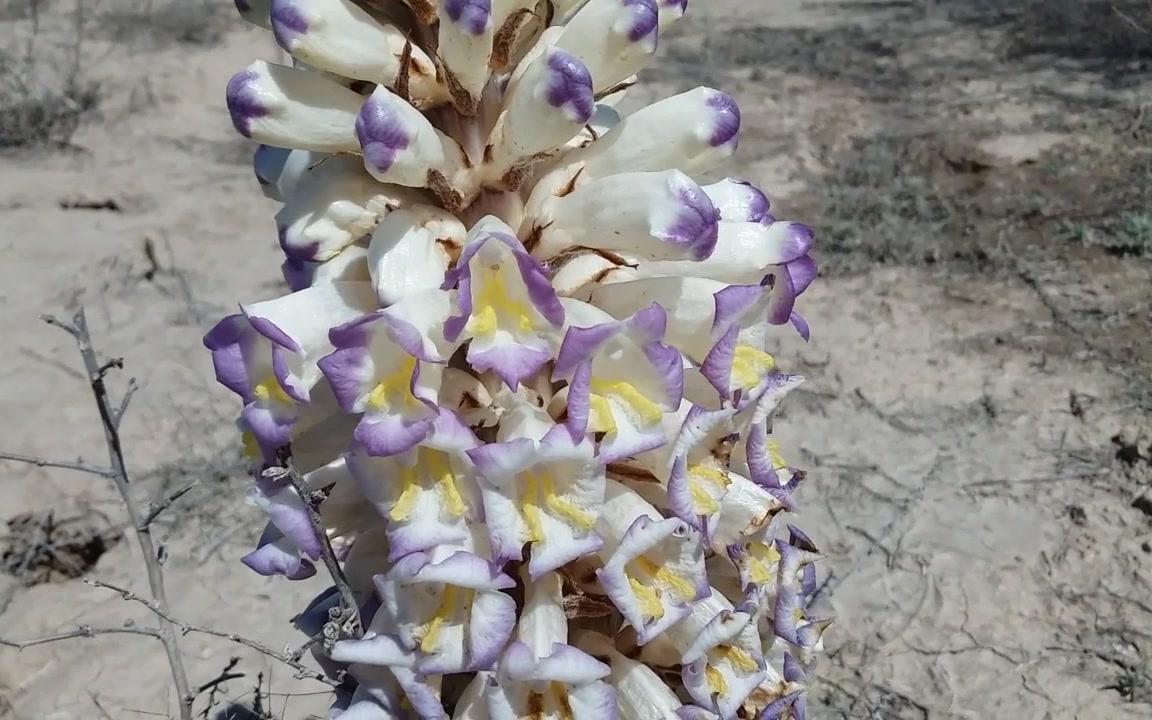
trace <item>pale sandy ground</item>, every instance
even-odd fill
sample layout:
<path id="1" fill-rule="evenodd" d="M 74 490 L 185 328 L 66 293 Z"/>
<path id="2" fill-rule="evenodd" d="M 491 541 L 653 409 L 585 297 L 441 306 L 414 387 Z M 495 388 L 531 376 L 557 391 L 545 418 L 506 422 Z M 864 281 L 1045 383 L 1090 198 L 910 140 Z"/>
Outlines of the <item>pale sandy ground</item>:
<path id="1" fill-rule="evenodd" d="M 822 278 L 804 301 L 815 334 L 809 345 L 782 339 L 779 361 L 811 377 L 777 426 L 788 447 L 811 471 L 802 521 L 827 554 L 825 598 L 838 617 L 810 715 L 817 718 L 1146 718 L 1152 716 L 1146 687 L 1130 703 L 1115 688 L 1125 675 L 1147 683 L 1152 624 L 1150 519 L 1129 505 L 1149 481 L 1147 462 L 1130 467 L 1114 459 L 1113 435 L 1149 427 L 1129 373 L 1078 339 L 1059 308 L 1078 303 L 1080 286 L 1038 291 L 1010 275 L 947 272 L 938 268 L 886 266 Z M 114 52 L 96 71 L 107 80 L 104 116 L 75 137 L 79 151 L 0 158 L 0 368 L 1 450 L 102 460 L 100 433 L 69 337 L 36 319 L 84 303 L 101 350 L 124 359 L 142 387 L 123 429 L 132 467 L 149 493 L 200 477 L 200 486 L 163 520 L 170 592 L 179 618 L 245 634 L 277 647 L 300 640 L 287 621 L 319 586 L 260 579 L 237 564 L 258 533 L 256 513 L 242 504 L 244 483 L 228 422 L 233 399 L 215 385 L 199 337 L 234 301 L 269 298 L 280 292 L 270 204 L 261 198 L 223 111 L 223 85 L 231 73 L 271 48 L 262 33 L 237 27 L 219 46 Z M 678 60 L 657 70 L 644 98 L 700 81 L 734 90 L 745 112 L 745 135 L 739 172 L 775 192 L 785 213 L 822 188 L 814 180 L 830 147 L 892 121 L 854 86 L 764 64 L 724 60 L 723 51 L 759 52 L 726 43 L 733 28 L 850 29 L 871 20 L 851 3 L 695 1 L 690 19 L 666 45 Z M 26 719 L 167 716 L 171 695 L 163 654 L 148 638 L 104 638 L 0 653 L 0 715 Z M 0 575 L 0 633 L 24 637 L 148 616 L 119 599 L 74 580 L 26 586 Z M 113 495 L 96 477 L 3 463 L 3 520 L 33 509 L 122 520 Z M 246 678 L 228 683 L 228 697 L 249 698 L 260 671 L 276 717 L 301 718 L 324 711 L 322 688 L 231 644 L 186 639 L 196 681 L 211 678 L 236 654 Z M 1092 283 L 1097 307 L 1148 314 L 1148 266 L 1099 261 Z M 987 145 L 1013 163 L 1055 141 L 1031 125 L 1031 112 L 999 103 L 1005 129 Z M 119 541 L 88 573 L 109 582 L 140 586 L 133 545 Z M 77 197 L 116 200 L 121 212 L 62 210 L 59 201 Z M 162 271 L 146 279 L 145 238 L 157 245 Z M 1070 390 L 1083 397 L 1083 417 L 1070 412 Z M 977 77 L 965 91 L 985 93 Z M 1110 343 L 1134 341 L 1121 332 Z"/>

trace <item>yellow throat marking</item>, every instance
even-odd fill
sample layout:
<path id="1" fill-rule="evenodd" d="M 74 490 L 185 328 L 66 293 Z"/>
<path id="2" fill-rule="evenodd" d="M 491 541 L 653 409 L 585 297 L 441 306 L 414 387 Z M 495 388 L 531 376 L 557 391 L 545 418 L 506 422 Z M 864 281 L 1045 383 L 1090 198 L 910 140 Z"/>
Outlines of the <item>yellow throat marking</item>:
<path id="1" fill-rule="evenodd" d="M 630 587 L 638 602 L 643 616 L 646 621 L 661 619 L 665 615 L 663 595 L 668 594 L 680 602 L 689 602 L 697 593 L 691 582 L 677 575 L 668 568 L 659 566 L 653 561 L 642 555 L 632 560 L 625 574 Z"/>
<path id="2" fill-rule="evenodd" d="M 530 332 L 535 329 L 531 311 L 526 303 L 513 297 L 509 293 L 500 268 L 484 266 L 472 273 L 472 314 L 466 325 L 466 331 L 475 336 L 490 336 L 498 329 Z"/>
<path id="3" fill-rule="evenodd" d="M 731 379 L 738 386 L 744 389 L 751 389 L 757 385 L 763 375 L 775 369 L 776 364 L 773 356 L 748 345 L 739 345 L 735 348 L 731 371 Z"/>
<path id="4" fill-rule="evenodd" d="M 389 517 L 392 521 L 399 522 L 410 519 L 420 494 L 433 488 L 438 488 L 443 511 L 458 519 L 466 512 L 466 506 L 457 486 L 448 455 L 444 452 L 427 448 L 418 448 L 415 464 L 408 466 L 402 466 L 399 471 L 397 481 L 399 488 L 399 495 L 389 512 Z"/>
<path id="5" fill-rule="evenodd" d="M 720 672 L 710 664 L 705 664 L 705 678 L 711 694 L 723 695 L 727 693 L 728 688 L 726 680 Z"/>
<path id="6" fill-rule="evenodd" d="M 721 658 L 727 660 L 732 667 L 743 673 L 751 673 L 756 671 L 758 667 L 752 655 L 742 648 L 737 646 L 727 645 L 718 650 L 717 653 Z"/>
<path id="7" fill-rule="evenodd" d="M 773 439 L 769 439 L 766 444 L 767 451 L 771 462 L 774 469 L 778 470 L 783 469 L 789 466 L 781 454 L 778 442 Z"/>
<path id="8" fill-rule="evenodd" d="M 739 647 L 725 645 L 708 652 L 708 660 L 705 666 L 705 678 L 711 693 L 723 695 L 728 691 L 728 685 L 723 675 L 714 665 L 726 661 L 736 671 L 747 674 L 758 670 L 758 666 L 751 654 Z"/>
<path id="9" fill-rule="evenodd" d="M 727 489 L 730 481 L 726 470 L 711 464 L 702 463 L 689 467 L 689 493 L 696 511 L 703 515 L 710 515 L 720 511 L 720 505 L 713 494 L 723 496 Z M 709 485 L 713 491 L 709 493 Z"/>
<path id="10" fill-rule="evenodd" d="M 454 615 L 459 605 L 467 606 L 471 601 L 474 591 L 451 585 L 444 585 L 439 603 L 430 620 L 418 628 L 415 633 L 420 639 L 420 651 L 429 654 L 436 652 L 442 628 Z"/>
<path id="11" fill-rule="evenodd" d="M 259 400 L 265 403 L 269 403 L 292 406 L 296 404 L 294 400 L 286 393 L 274 375 L 275 374 L 269 374 L 262 379 L 258 384 L 254 386 L 252 391 L 254 396 Z"/>
<path id="12" fill-rule="evenodd" d="M 411 392 L 411 383 L 416 364 L 416 359 L 406 354 L 403 359 L 393 371 L 383 376 L 377 384 L 368 395 L 366 402 L 367 408 L 374 411 L 395 412 L 410 408 L 418 402 Z"/>
<path id="13" fill-rule="evenodd" d="M 647 398 L 633 384 L 623 381 L 611 381 L 592 379 L 591 384 L 589 430 L 611 434 L 617 432 L 617 425 L 609 399 L 614 400 L 636 418 L 638 425 L 648 426 L 659 424 L 663 416 L 663 411 L 658 405 Z"/>
<path id="14" fill-rule="evenodd" d="M 246 458 L 253 459 L 258 459 L 262 457 L 262 452 L 255 435 L 251 432 L 246 431 L 241 433 L 241 440 L 243 449 L 243 453 Z"/>
<path id="15" fill-rule="evenodd" d="M 527 527 L 528 541 L 537 542 L 546 540 L 541 522 L 541 512 L 545 508 L 552 514 L 580 530 L 587 532 L 595 526 L 596 518 L 593 514 L 579 507 L 571 501 L 559 495 L 556 491 L 553 477 L 546 472 L 530 470 L 519 475 L 522 486 L 520 500 L 521 512 Z"/>
<path id="16" fill-rule="evenodd" d="M 772 582 L 775 578 L 775 570 L 780 560 L 780 554 L 774 546 L 763 543 L 756 543 L 748 547 L 748 570 L 751 581 L 758 585 Z"/>

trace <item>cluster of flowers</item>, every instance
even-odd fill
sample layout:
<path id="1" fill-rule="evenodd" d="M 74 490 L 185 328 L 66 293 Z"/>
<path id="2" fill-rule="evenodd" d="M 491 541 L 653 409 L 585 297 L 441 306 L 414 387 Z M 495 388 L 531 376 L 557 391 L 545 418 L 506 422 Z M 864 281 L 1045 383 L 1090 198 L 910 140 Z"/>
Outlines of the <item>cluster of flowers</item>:
<path id="1" fill-rule="evenodd" d="M 397 718 L 637 720 L 804 717 L 806 687 L 828 620 L 808 616 L 818 554 L 810 539 L 787 522 L 802 473 L 782 460 L 771 435 L 773 413 L 802 377 L 781 372 L 767 349 L 773 331 L 809 332 L 793 305 L 816 275 L 808 227 L 774 218 L 762 192 L 739 180 L 696 184 L 735 152 L 741 117 L 732 97 L 707 87 L 685 92 L 620 118 L 614 106 L 655 51 L 659 32 L 685 14 L 685 0 L 236 0 L 243 16 L 270 29 L 293 64 L 255 63 L 231 79 L 226 96 L 236 130 L 260 143 L 254 166 L 267 195 L 284 203 L 276 218 L 291 295 L 240 307 L 205 336 L 220 382 L 244 400 L 238 423 L 255 466 L 274 465 L 288 453 L 310 488 L 325 491 L 320 513 L 366 624 L 364 636 L 341 639 L 319 653 L 326 670 L 348 674 L 331 714 L 344 720 Z M 259 547 L 243 559 L 257 573 L 299 579 L 313 575 L 322 550 L 304 502 L 291 485 L 259 473 L 251 497 L 269 516 Z M 335 589 L 313 600 L 297 624 L 314 633 L 340 601 Z"/>

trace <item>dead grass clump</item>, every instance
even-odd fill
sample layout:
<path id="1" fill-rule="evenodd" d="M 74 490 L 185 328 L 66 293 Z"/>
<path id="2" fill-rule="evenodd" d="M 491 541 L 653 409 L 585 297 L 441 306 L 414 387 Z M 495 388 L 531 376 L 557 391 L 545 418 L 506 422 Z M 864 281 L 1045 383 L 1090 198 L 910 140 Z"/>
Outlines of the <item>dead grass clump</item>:
<path id="1" fill-rule="evenodd" d="M 59 87 L 29 88 L 10 75 L 0 75 L 0 148 L 20 148 L 36 146 L 67 146 L 82 122 L 98 105 L 100 97 L 98 84 L 73 77 Z"/>
<path id="2" fill-rule="evenodd" d="M 813 210 L 821 220 L 821 243 L 832 265 L 846 270 L 875 263 L 919 264 L 938 260 L 938 241 L 958 218 L 957 198 L 921 168 L 916 143 L 909 138 L 882 136 L 855 140 L 847 151 L 835 159 L 835 168 L 820 180 L 820 207 Z"/>
<path id="3" fill-rule="evenodd" d="M 1152 0 L 945 0 L 948 16 L 955 20 L 989 26 L 1008 25 L 1011 29 L 1012 51 L 1018 55 L 1051 54 L 1080 60 L 1124 60 L 1152 58 Z"/>
<path id="4" fill-rule="evenodd" d="M 233 25 L 234 13 L 230 3 L 205 0 L 139 0 L 116 8 L 110 8 L 101 15 L 100 27 L 117 42 L 146 41 L 153 48 L 161 48 L 173 45 L 188 45 L 208 47 L 218 44 Z"/>
<path id="5" fill-rule="evenodd" d="M 91 18 L 91 9 L 84 0 L 75 0 L 74 4 L 50 7 L 41 0 L 10 0 L 5 9 L 20 10 L 2 29 L 0 40 L 0 149 L 42 146 L 67 146 L 83 121 L 99 104 L 100 88 L 87 72 L 88 61 L 86 40 Z"/>

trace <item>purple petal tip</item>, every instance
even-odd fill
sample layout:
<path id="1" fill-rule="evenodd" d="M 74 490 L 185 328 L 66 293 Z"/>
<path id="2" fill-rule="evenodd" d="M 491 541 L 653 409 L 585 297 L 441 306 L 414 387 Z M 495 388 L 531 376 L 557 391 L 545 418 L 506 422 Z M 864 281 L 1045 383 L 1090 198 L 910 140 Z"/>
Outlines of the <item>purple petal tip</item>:
<path id="1" fill-rule="evenodd" d="M 383 101 L 378 97 L 370 97 L 364 104 L 356 119 L 355 130 L 358 141 L 363 151 L 365 162 L 378 171 L 383 172 L 388 170 L 394 162 L 397 154 L 408 147 L 411 139 L 392 103 Z"/>
<path id="2" fill-rule="evenodd" d="M 270 10 L 270 18 L 274 36 L 278 44 L 286 50 L 290 50 L 294 39 L 308 31 L 308 22 L 300 10 L 297 0 L 273 0 Z"/>
<path id="3" fill-rule="evenodd" d="M 722 146 L 736 141 L 741 127 L 741 116 L 739 108 L 734 99 L 726 93 L 715 91 L 707 100 L 708 107 L 714 111 L 712 134 L 710 138 L 710 144 L 714 147 Z"/>
<path id="4" fill-rule="evenodd" d="M 247 69 L 235 75 L 229 81 L 226 91 L 226 103 L 230 113 L 233 125 L 238 132 L 245 137 L 251 137 L 251 123 L 253 119 L 267 115 L 269 110 L 258 102 L 254 85 L 258 82 L 260 77 L 258 71 Z"/>
<path id="5" fill-rule="evenodd" d="M 473 35 L 482 35 L 488 27 L 491 16 L 491 0 L 445 0 L 444 8 L 449 18 L 455 23 L 459 24 L 469 33 Z"/>
<path id="6" fill-rule="evenodd" d="M 623 4 L 630 12 L 631 16 L 627 31 L 627 38 L 633 42 L 638 42 L 651 36 L 654 41 L 659 24 L 659 11 L 656 0 L 623 0 Z"/>
<path id="7" fill-rule="evenodd" d="M 675 189 L 679 203 L 676 222 L 667 229 L 665 234 L 668 241 L 688 249 L 693 260 L 701 261 L 707 258 L 714 252 L 718 239 L 720 215 L 706 193 L 694 183 L 686 182 Z"/>
<path id="8" fill-rule="evenodd" d="M 592 78 L 586 66 L 575 56 L 561 50 L 555 50 L 550 53 L 547 61 L 548 71 L 546 75 L 546 98 L 550 105 L 563 111 L 576 122 L 587 123 L 595 109 L 595 103 Z"/>

